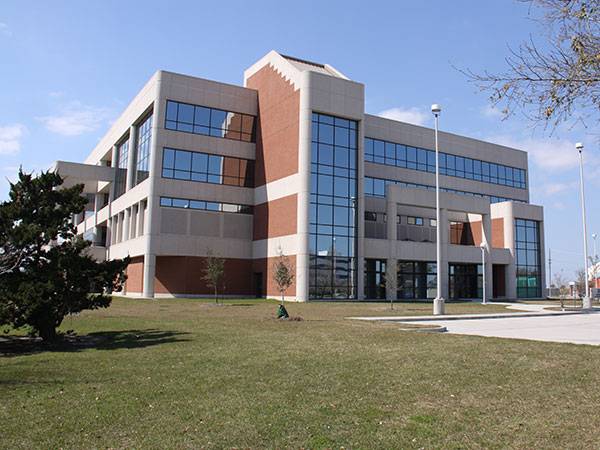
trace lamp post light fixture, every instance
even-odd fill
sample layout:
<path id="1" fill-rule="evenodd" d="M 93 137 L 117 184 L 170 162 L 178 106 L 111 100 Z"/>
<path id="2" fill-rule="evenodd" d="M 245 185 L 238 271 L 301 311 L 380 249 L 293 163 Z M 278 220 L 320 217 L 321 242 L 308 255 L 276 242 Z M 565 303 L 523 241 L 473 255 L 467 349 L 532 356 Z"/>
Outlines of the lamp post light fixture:
<path id="1" fill-rule="evenodd" d="M 579 154 L 580 167 L 581 189 L 582 205 L 583 227 L 584 253 L 584 295 L 582 303 L 583 309 L 592 309 L 592 300 L 590 294 L 588 279 L 588 265 L 587 242 L 586 217 L 585 208 L 584 185 L 582 155 L 583 143 L 579 142 L 575 144 Z"/>
<path id="2" fill-rule="evenodd" d="M 442 281 L 441 258 L 441 223 L 440 219 L 439 178 L 439 156 L 438 133 L 438 117 L 441 112 L 441 106 L 438 104 L 432 104 L 431 110 L 435 118 L 435 141 L 436 163 L 436 252 L 437 292 L 436 297 L 434 300 L 433 311 L 434 315 L 441 315 L 445 314 L 445 301 L 442 295 Z"/>
<path id="3" fill-rule="evenodd" d="M 485 253 L 486 247 L 484 242 L 481 242 L 480 246 L 482 253 L 482 266 L 483 270 L 482 272 L 483 276 L 482 283 L 483 292 L 482 297 L 482 302 L 484 305 L 487 304 L 486 297 L 486 276 L 485 257 Z"/>

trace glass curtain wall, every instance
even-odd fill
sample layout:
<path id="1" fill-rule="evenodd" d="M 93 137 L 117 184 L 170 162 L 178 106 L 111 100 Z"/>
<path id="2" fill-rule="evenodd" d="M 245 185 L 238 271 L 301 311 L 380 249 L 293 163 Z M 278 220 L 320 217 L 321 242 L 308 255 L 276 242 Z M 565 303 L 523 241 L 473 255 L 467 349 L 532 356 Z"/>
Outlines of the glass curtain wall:
<path id="1" fill-rule="evenodd" d="M 519 219 L 515 219 L 515 245 L 516 255 L 517 285 L 517 297 L 522 298 L 532 298 L 541 297 L 541 278 L 540 255 L 539 222 L 531 220 Z"/>
<path id="2" fill-rule="evenodd" d="M 136 185 L 149 177 L 149 167 L 152 131 L 153 114 L 151 114 L 137 127 L 138 133 L 137 145 L 136 172 L 135 184 Z"/>
<path id="3" fill-rule="evenodd" d="M 356 176 L 357 148 L 357 122 L 321 114 L 313 113 L 312 118 L 311 173 L 310 221 L 310 260 L 309 297 L 314 298 L 356 299 L 356 264 L 355 259 L 356 237 L 356 207 L 355 200 L 357 196 Z"/>
<path id="4" fill-rule="evenodd" d="M 116 173 L 114 195 L 114 200 L 124 194 L 126 190 L 127 176 L 127 170 L 129 151 L 129 139 L 128 139 L 118 146 L 118 159 Z"/>

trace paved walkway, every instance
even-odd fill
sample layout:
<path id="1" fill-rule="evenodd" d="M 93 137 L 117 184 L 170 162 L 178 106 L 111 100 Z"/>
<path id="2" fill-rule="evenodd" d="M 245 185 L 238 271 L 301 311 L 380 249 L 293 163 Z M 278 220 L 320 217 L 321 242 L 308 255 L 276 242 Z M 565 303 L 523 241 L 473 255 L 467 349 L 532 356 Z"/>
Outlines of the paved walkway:
<path id="1" fill-rule="evenodd" d="M 352 319 L 406 322 L 428 325 L 437 325 L 446 327 L 448 333 L 456 334 L 473 335 L 555 342 L 562 342 L 579 344 L 600 345 L 600 309 L 592 312 L 572 311 L 550 311 L 543 309 L 555 305 L 519 304 L 506 304 L 511 309 L 526 310 L 526 312 L 445 316 L 415 316 L 401 317 L 397 316 L 375 317 L 356 317 Z"/>

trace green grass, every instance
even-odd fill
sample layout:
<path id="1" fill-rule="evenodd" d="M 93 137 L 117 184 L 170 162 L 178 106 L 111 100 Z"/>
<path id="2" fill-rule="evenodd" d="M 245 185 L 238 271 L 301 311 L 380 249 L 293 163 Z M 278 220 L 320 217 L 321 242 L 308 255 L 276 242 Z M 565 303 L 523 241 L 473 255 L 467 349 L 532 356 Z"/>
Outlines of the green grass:
<path id="1" fill-rule="evenodd" d="M 345 320 L 346 316 L 389 314 L 385 303 L 327 303 L 287 304 L 289 313 L 303 321 L 276 321 L 277 302 L 248 300 L 226 301 L 229 305 L 218 307 L 199 300 L 131 300 L 116 298 L 110 308 L 66 319 L 62 329 L 106 338 L 105 342 L 86 349 L 50 350 L 0 358 L 0 448 L 114 448 L 118 449 L 201 448 L 331 448 L 340 449 L 405 448 L 409 449 L 548 448 L 598 448 L 600 359 L 597 347 L 405 331 L 397 331 L 403 325 Z M 446 304 L 448 314 L 503 310 L 502 305 Z M 394 315 L 431 314 L 432 304 L 396 303 Z"/>

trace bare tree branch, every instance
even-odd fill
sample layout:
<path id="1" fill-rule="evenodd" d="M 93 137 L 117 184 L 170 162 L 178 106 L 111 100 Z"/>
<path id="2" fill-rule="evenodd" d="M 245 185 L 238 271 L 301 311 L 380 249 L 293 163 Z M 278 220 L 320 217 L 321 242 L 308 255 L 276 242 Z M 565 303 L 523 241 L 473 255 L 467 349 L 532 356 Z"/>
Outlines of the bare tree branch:
<path id="1" fill-rule="evenodd" d="M 542 51 L 532 36 L 516 50 L 509 47 L 509 55 L 505 58 L 507 69 L 504 73 L 492 73 L 486 70 L 480 74 L 469 69 L 457 69 L 483 91 L 489 92 L 492 105 L 502 107 L 501 111 L 506 118 L 520 111 L 536 126 L 540 125 L 552 131 L 561 122 L 577 123 L 600 122 L 600 0 L 517 0 L 529 4 L 530 17 L 541 30 L 547 42 Z M 534 15 L 538 10 L 543 14 L 539 17 Z"/>

